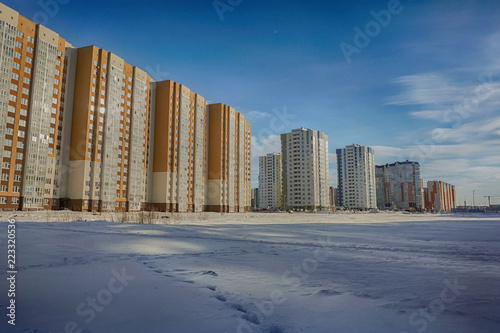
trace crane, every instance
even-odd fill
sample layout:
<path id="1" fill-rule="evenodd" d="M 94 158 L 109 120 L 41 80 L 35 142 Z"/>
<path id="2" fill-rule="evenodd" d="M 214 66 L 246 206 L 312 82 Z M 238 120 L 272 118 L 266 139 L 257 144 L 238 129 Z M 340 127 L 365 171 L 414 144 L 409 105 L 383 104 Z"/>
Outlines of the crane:
<path id="1" fill-rule="evenodd" d="M 484 198 L 488 198 L 488 206 L 491 206 L 490 200 L 492 199 L 490 198 L 500 198 L 500 196 L 483 196 Z"/>

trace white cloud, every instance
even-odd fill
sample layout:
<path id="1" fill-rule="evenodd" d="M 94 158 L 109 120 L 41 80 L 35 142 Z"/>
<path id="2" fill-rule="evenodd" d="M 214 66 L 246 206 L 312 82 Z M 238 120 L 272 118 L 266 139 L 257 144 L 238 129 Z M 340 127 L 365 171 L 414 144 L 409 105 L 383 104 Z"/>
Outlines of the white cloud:
<path id="1" fill-rule="evenodd" d="M 420 111 L 414 111 L 409 113 L 415 118 L 426 119 L 428 119 L 438 121 L 443 121 L 447 115 L 447 113 L 452 112 L 449 110 L 444 111 L 442 110 L 424 110 Z"/>
<path id="2" fill-rule="evenodd" d="M 462 143 L 477 143 L 481 144 L 482 140 L 498 136 L 500 136 L 500 116 L 495 118 L 491 118 L 486 120 L 470 122 L 456 128 L 437 128 L 431 131 L 430 135 L 439 143 L 447 142 Z"/>
<path id="3" fill-rule="evenodd" d="M 268 113 L 255 110 L 253 111 L 245 112 L 245 116 L 248 121 L 250 121 L 264 118 L 271 117 L 271 114 Z"/>
<path id="4" fill-rule="evenodd" d="M 428 73 L 426 74 L 422 74 L 403 76 L 397 79 L 396 82 L 404 87 L 404 91 L 397 95 L 390 98 L 386 104 L 391 105 L 403 106 L 410 105 L 433 105 L 437 104 L 442 105 L 448 105 L 460 102 L 460 97 L 464 95 L 465 89 L 451 85 L 442 75 L 432 73 Z"/>
<path id="5" fill-rule="evenodd" d="M 276 152 L 281 152 L 281 141 L 280 136 L 275 134 L 270 134 L 272 135 L 259 137 L 253 136 L 251 138 L 252 158 L 267 155 L 265 154 Z"/>
<path id="6" fill-rule="evenodd" d="M 460 81 L 454 81 L 438 74 L 431 73 L 429 74 L 423 74 L 404 76 L 397 79 L 396 82 L 402 86 L 403 91 L 399 94 L 390 98 L 386 104 L 388 105 L 421 107 L 426 106 L 431 108 L 409 112 L 410 115 L 415 118 L 432 120 L 443 123 L 462 124 L 468 120 L 476 118 L 479 115 L 491 114 L 497 111 L 500 104 L 500 82 L 493 82 L 493 75 L 478 76 L 474 83 L 466 86 Z"/>

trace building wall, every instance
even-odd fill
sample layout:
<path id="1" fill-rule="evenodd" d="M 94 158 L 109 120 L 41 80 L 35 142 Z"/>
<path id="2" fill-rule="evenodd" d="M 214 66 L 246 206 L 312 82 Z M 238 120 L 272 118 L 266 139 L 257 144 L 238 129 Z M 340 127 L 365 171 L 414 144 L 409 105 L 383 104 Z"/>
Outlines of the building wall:
<path id="1" fill-rule="evenodd" d="M 70 169 L 68 190 L 69 198 L 69 207 L 74 210 L 103 211 L 137 211 L 143 208 L 146 198 L 148 152 L 147 147 L 149 135 L 150 91 L 151 78 L 144 71 L 132 66 L 119 57 L 95 46 L 78 49 L 78 61 L 76 67 L 71 142 L 69 160 Z"/>
<path id="2" fill-rule="evenodd" d="M 445 212 L 450 211 L 456 207 L 456 195 L 454 186 L 444 182 L 440 181 L 428 181 L 427 186 L 427 209 L 434 212 Z"/>
<path id="3" fill-rule="evenodd" d="M 208 147 L 208 176 L 206 198 L 206 210 L 220 212 L 237 212 L 250 211 L 251 200 L 250 183 L 250 156 L 251 127 L 243 115 L 235 111 L 232 107 L 220 103 L 208 105 L 209 120 Z"/>
<path id="4" fill-rule="evenodd" d="M 223 104 L 216 104 L 211 107 L 211 126 L 209 130 L 206 100 L 183 85 L 170 81 L 155 83 L 147 73 L 129 64 L 116 55 L 94 46 L 75 48 L 56 33 L 21 16 L 14 10 L 0 3 L 0 154 L 2 158 L 0 185 L 0 209 L 57 209 L 62 207 L 83 211 L 138 211 L 146 208 L 167 211 L 201 211 L 205 209 L 217 211 L 242 212 L 251 210 L 251 126 L 242 114 Z"/>
<path id="5" fill-rule="evenodd" d="M 152 184 L 153 190 L 152 199 L 150 206 L 154 209 L 162 211 L 197 212 L 203 211 L 205 203 L 206 166 L 207 144 L 206 140 L 207 128 L 206 122 L 207 116 L 205 98 L 191 91 L 183 85 L 170 80 L 155 83 L 156 100 L 155 121 L 155 136 L 153 179 Z"/>
<path id="6" fill-rule="evenodd" d="M 259 157 L 259 207 L 266 208 L 282 208 L 282 173 L 281 154 L 277 153 L 272 153 Z"/>
<path id="7" fill-rule="evenodd" d="M 329 209 L 330 205 L 329 200 L 328 143 L 328 136 L 322 132 L 309 129 L 301 128 L 285 134 L 281 134 L 282 156 L 282 163 L 283 169 L 282 173 L 283 203 L 286 209 L 292 208 L 301 209 Z"/>
<path id="8" fill-rule="evenodd" d="M 68 56 L 65 52 L 72 46 L 56 33 L 23 17 L 15 11 L 0 3 L 0 146 L 2 150 L 2 166 L 0 194 L 0 209 L 9 210 L 17 209 L 32 210 L 59 208 L 63 184 L 61 180 L 64 159 L 61 153 L 63 142 L 63 123 L 72 111 L 67 109 L 64 100 L 67 81 L 71 78 L 67 74 Z"/>
<path id="9" fill-rule="evenodd" d="M 376 166 L 376 170 L 377 206 L 380 209 L 385 209 L 396 208 L 401 210 L 416 209 L 421 209 L 423 208 L 420 172 L 420 165 L 416 162 L 405 161 L 407 162 L 397 162 L 393 164 L 388 164 L 380 166 Z"/>
<path id="10" fill-rule="evenodd" d="M 376 190 L 376 183 L 374 157 L 374 150 L 369 147 L 354 144 L 342 149 L 337 149 L 338 177 L 338 189 L 339 205 L 347 208 L 362 209 L 371 209 L 377 207 Z"/>
<path id="11" fill-rule="evenodd" d="M 330 207 L 337 207 L 338 205 L 338 192 L 337 188 L 331 187 L 329 189 Z"/>

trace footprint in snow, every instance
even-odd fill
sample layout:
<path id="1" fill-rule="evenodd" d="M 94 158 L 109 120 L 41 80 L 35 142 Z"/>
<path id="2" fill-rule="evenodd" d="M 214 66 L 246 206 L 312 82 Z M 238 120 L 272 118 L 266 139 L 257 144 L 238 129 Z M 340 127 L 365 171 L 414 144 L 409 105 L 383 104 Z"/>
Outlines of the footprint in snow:
<path id="1" fill-rule="evenodd" d="M 360 291 L 361 292 L 355 292 L 353 295 L 357 297 L 371 299 L 379 299 L 380 297 L 364 292 Z"/>
<path id="2" fill-rule="evenodd" d="M 201 274 L 202 276 L 207 275 L 214 276 L 212 277 L 216 277 L 219 275 L 215 272 L 210 270 L 208 271 L 202 271 Z"/>
<path id="3" fill-rule="evenodd" d="M 216 291 L 216 286 L 207 286 L 207 290 L 208 289 L 212 291 Z"/>
<path id="4" fill-rule="evenodd" d="M 256 325 L 260 325 L 261 323 L 259 318 L 257 314 L 253 313 L 248 313 L 244 315 L 243 314 L 242 318 L 251 323 Z"/>
<path id="5" fill-rule="evenodd" d="M 286 333 L 286 331 L 280 327 L 278 326 L 271 326 L 270 328 L 269 326 L 268 332 L 271 333 Z"/>
<path id="6" fill-rule="evenodd" d="M 317 292 L 316 295 L 323 296 L 336 296 L 341 295 L 344 293 L 333 289 L 322 289 Z"/>
<path id="7" fill-rule="evenodd" d="M 247 311 L 245 307 L 243 305 L 239 304 L 232 304 L 232 307 L 236 310 L 243 313 L 247 313 Z"/>
<path id="8" fill-rule="evenodd" d="M 221 295 L 216 295 L 215 298 L 220 301 L 222 302 L 226 302 L 227 300 L 227 298 L 225 296 Z"/>

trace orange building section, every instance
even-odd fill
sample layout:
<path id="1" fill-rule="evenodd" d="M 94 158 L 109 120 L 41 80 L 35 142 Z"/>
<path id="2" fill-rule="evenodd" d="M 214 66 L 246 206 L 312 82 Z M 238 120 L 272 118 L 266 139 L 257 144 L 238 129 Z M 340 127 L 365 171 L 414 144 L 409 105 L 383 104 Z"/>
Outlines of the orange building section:
<path id="1" fill-rule="evenodd" d="M 66 51 L 72 46 L 56 33 L 27 19 L 8 7 L 0 3 L 0 22 L 5 28 L 5 33 L 0 37 L 5 53 L 0 63 L 2 76 L 8 75 L 10 79 L 2 81 L 9 86 L 0 87 L 8 93 L 0 96 L 0 122 L 5 124 L 0 133 L 0 143 L 2 150 L 2 164 L 0 194 L 0 210 L 8 210 L 21 209 L 26 210 L 59 209 L 63 185 L 61 178 L 63 157 L 61 152 L 64 144 L 62 133 L 64 120 L 65 86 L 69 79 L 64 70 L 65 62 L 68 57 Z M 43 115 L 50 112 L 49 118 Z"/>
<path id="2" fill-rule="evenodd" d="M 155 83 L 156 91 L 153 162 L 153 195 L 149 206 L 152 210 L 176 212 L 200 212 L 204 210 L 205 194 L 207 145 L 206 140 L 207 127 L 206 122 L 206 103 L 205 99 L 180 83 L 169 80 Z"/>
<path id="3" fill-rule="evenodd" d="M 33 73 L 34 44 L 36 31 L 36 24 L 19 15 L 17 25 L 17 33 L 15 34 L 14 55 L 12 58 L 12 65 L 9 69 L 12 73 L 12 77 L 10 81 L 10 92 L 7 109 L 0 112 L 7 112 L 7 116 L 5 124 L 6 130 L 4 134 L 3 146 L 2 172 L 0 193 L 1 197 L 0 202 L 0 208 L 4 210 L 12 210 L 22 208 L 21 191 L 23 184 L 22 173 L 24 169 L 24 161 L 29 105 L 29 98 L 32 86 L 31 82 L 31 73 Z"/>
<path id="4" fill-rule="evenodd" d="M 70 152 L 69 201 L 69 208 L 73 210 L 98 211 L 127 211 L 142 210 L 146 201 L 146 182 L 147 176 L 150 98 L 150 88 L 151 78 L 144 72 L 111 53 L 93 46 L 78 49 L 78 61 L 76 70 Z"/>
<path id="5" fill-rule="evenodd" d="M 441 181 L 429 181 L 427 185 L 426 194 L 426 206 L 428 210 L 436 212 L 445 212 L 450 211 L 456 207 L 456 195 L 454 186 Z"/>
<path id="6" fill-rule="evenodd" d="M 250 211 L 250 157 L 250 143 L 251 139 L 250 124 L 243 115 L 235 111 L 232 107 L 221 103 L 209 105 L 209 130 L 208 185 L 206 210 L 218 212 L 237 212 Z"/>
<path id="7" fill-rule="evenodd" d="M 56 33 L 21 16 L 14 10 L 0 3 L 0 25 L 4 32 L 0 38 L 2 54 L 0 65 L 0 142 L 2 161 L 0 184 L 0 210 L 24 209 L 28 210 L 69 208 L 78 211 L 137 211 L 148 209 L 177 212 L 200 212 L 205 210 L 237 212 L 250 211 L 250 157 L 251 127 L 242 114 L 223 104 L 213 104 L 209 115 L 206 100 L 183 85 L 172 81 L 154 82 L 146 72 L 127 63 L 116 55 L 94 46 L 75 48 Z"/>

